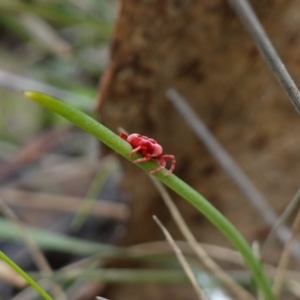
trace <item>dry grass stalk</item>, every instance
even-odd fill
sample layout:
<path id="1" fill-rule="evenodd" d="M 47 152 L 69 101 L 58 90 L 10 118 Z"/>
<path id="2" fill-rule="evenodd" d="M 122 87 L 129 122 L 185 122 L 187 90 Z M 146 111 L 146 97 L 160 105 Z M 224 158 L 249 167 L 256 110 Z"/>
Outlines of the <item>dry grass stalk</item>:
<path id="1" fill-rule="evenodd" d="M 153 216 L 153 218 L 158 225 L 161 229 L 167 240 L 174 251 L 179 261 L 192 284 L 200 300 L 205 300 L 206 298 L 205 294 L 204 293 L 200 287 L 195 276 L 195 275 L 192 270 L 179 247 L 176 244 L 174 240 L 167 230 L 156 216 Z"/>

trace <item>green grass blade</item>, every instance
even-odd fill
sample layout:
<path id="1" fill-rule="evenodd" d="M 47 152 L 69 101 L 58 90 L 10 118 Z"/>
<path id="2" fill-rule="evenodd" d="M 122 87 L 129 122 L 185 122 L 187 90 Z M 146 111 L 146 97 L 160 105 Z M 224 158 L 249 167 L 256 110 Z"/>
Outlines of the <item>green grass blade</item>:
<path id="1" fill-rule="evenodd" d="M 164 176 L 166 169 L 154 175 L 156 177 L 188 201 L 211 221 L 216 227 L 232 244 L 241 254 L 252 273 L 253 277 L 265 300 L 274 300 L 275 298 L 268 279 L 262 267 L 260 262 L 254 255 L 248 243 L 233 225 L 216 209 L 204 197 L 173 174 L 168 177 Z M 130 145 L 100 123 L 71 106 L 52 97 L 38 92 L 29 91 L 24 93 L 24 95 L 49 109 L 59 114 L 91 134 L 100 140 L 115 151 L 127 159 L 132 160 L 136 159 L 139 155 L 129 158 L 129 154 L 132 149 Z M 152 170 L 158 166 L 154 161 L 150 161 L 137 165 L 147 171 Z"/>
<path id="2" fill-rule="evenodd" d="M 24 271 L 5 254 L 1 251 L 0 252 L 0 259 L 1 259 L 5 262 L 12 268 L 30 284 L 45 300 L 53 300 L 53 299 L 38 283 L 34 280 Z"/>

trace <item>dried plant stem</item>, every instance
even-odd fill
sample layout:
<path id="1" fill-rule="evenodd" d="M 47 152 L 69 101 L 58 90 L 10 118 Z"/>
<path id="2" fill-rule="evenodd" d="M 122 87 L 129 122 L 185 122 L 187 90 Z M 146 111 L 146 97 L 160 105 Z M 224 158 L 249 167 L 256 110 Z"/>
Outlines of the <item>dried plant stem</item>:
<path id="1" fill-rule="evenodd" d="M 229 3 L 240 19 L 240 20 L 246 28 L 252 37 L 257 47 L 266 61 L 271 70 L 274 74 L 291 101 L 298 113 L 300 114 L 300 93 L 298 89 L 290 75 L 281 60 L 263 28 L 260 23 L 253 10 L 249 4 L 247 0 L 228 0 Z"/>
<path id="2" fill-rule="evenodd" d="M 285 271 L 288 265 L 290 257 L 291 249 L 292 244 L 293 240 L 299 231 L 300 227 L 300 210 L 299 210 L 295 219 L 292 227 L 293 231 L 292 235 L 289 240 L 286 244 L 281 255 L 275 277 L 273 285 L 273 290 L 276 296 L 279 298 L 281 292 L 282 286 L 283 281 L 285 276 Z"/>
<path id="3" fill-rule="evenodd" d="M 204 243 L 199 243 L 200 246 L 216 260 L 222 261 L 226 263 L 236 264 L 244 268 L 245 264 L 241 256 L 237 251 L 223 247 L 218 246 Z M 159 242 L 153 242 L 132 246 L 129 248 L 133 251 L 133 255 L 139 257 L 144 257 L 148 253 L 151 255 L 155 254 L 158 255 L 170 253 L 169 244 L 163 241 Z M 285 278 L 287 286 L 292 293 L 300 299 L 300 275 L 298 271 L 285 270 Z M 194 251 L 188 243 L 184 241 L 176 241 L 185 255 L 193 256 L 195 253 Z M 277 269 L 271 265 L 264 263 L 264 268 L 267 272 L 271 278 L 275 278 L 275 276 Z"/>
<path id="4" fill-rule="evenodd" d="M 70 44 L 67 40 L 62 38 L 62 36 L 58 34 L 56 30 L 45 20 L 32 13 L 24 12 L 20 12 L 17 17 L 20 23 L 37 42 L 46 47 L 56 55 L 66 58 L 71 55 L 72 48 Z"/>
<path id="5" fill-rule="evenodd" d="M 149 176 L 151 180 L 161 195 L 173 218 L 180 230 L 182 234 L 185 238 L 193 250 L 204 266 L 222 281 L 240 300 L 254 300 L 254 297 L 250 294 L 234 281 L 231 277 L 226 274 L 221 267 L 212 260 L 206 252 L 197 241 L 196 239 L 188 227 L 180 213 L 167 191 L 162 184 L 153 177 Z"/>
<path id="6" fill-rule="evenodd" d="M 33 192 L 23 191 L 15 189 L 9 188 L 0 189 L 0 197 L 4 197 L 8 205 L 13 206 L 20 207 L 23 209 L 38 209 L 47 211 L 70 212 L 75 213 L 80 206 L 82 202 L 82 198 L 62 195 L 50 194 L 38 192 Z M 130 214 L 128 207 L 122 203 L 112 203 L 104 199 L 98 200 L 100 199 L 95 200 L 92 207 L 89 213 L 93 216 L 110 218 L 120 220 L 127 220 Z M 26 201 L 22 200 L 26 198 Z"/>
<path id="7" fill-rule="evenodd" d="M 181 251 L 179 247 L 176 244 L 174 240 L 170 234 L 160 221 L 156 216 L 153 216 L 153 218 L 158 225 L 161 229 L 167 240 L 174 251 L 180 263 L 188 277 L 196 292 L 200 300 L 205 300 L 206 298 L 205 294 L 204 293 L 200 287 L 195 276 L 188 263 Z"/>
<path id="8" fill-rule="evenodd" d="M 287 206 L 284 211 L 280 216 L 276 223 L 273 227 L 271 231 L 268 235 L 262 247 L 261 252 L 263 257 L 267 250 L 268 246 L 270 247 L 271 244 L 273 239 L 276 234 L 276 232 L 281 225 L 286 223 L 286 222 L 293 212 L 299 203 L 300 201 L 300 187 L 292 199 Z"/>

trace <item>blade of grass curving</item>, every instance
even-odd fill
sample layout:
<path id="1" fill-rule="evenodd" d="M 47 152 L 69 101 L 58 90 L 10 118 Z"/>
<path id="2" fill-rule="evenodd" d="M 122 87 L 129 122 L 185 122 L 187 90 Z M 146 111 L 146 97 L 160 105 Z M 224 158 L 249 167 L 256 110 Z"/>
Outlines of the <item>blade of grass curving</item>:
<path id="1" fill-rule="evenodd" d="M 247 242 L 244 238 L 232 224 L 214 207 L 199 193 L 173 174 L 167 177 L 165 175 L 167 170 L 163 170 L 154 176 L 161 181 L 189 202 L 207 218 L 232 244 L 242 255 L 252 274 L 257 285 L 261 290 L 265 300 L 274 300 L 275 298 L 270 286 L 269 281 L 260 263 L 253 253 Z M 35 91 L 26 91 L 24 95 L 47 108 L 59 114 L 97 138 L 122 156 L 131 161 L 141 156 L 137 154 L 130 158 L 129 155 L 132 149 L 128 143 L 120 138 L 114 133 L 100 123 L 78 110 L 72 107 L 67 104 L 52 97 Z M 158 166 L 155 161 L 149 161 L 142 164 L 137 165 L 148 172 Z"/>
<path id="2" fill-rule="evenodd" d="M 4 261 L 20 275 L 43 297 L 43 299 L 49 300 L 53 300 L 53 298 L 34 280 L 24 271 L 5 254 L 1 251 L 0 252 L 0 259 L 2 259 Z"/>

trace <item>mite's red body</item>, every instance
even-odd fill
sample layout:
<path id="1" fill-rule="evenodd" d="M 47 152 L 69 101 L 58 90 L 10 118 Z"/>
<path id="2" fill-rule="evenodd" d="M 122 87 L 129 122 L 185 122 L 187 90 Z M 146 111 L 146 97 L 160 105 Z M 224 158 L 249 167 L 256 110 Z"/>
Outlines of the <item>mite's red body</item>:
<path id="1" fill-rule="evenodd" d="M 150 174 L 154 174 L 160 171 L 165 168 L 166 164 L 166 159 L 171 159 L 171 166 L 165 176 L 168 176 L 174 171 L 176 163 L 175 156 L 167 154 L 163 154 L 163 149 L 161 145 L 157 143 L 157 141 L 146 136 L 143 136 L 139 134 L 135 133 L 129 135 L 123 134 L 125 133 L 120 133 L 120 137 L 130 143 L 133 148 L 130 155 L 131 157 L 134 153 L 138 152 L 142 153 L 144 157 L 136 160 L 133 162 L 137 163 L 144 162 L 153 159 L 157 160 L 160 165 L 158 168 L 150 172 Z"/>

